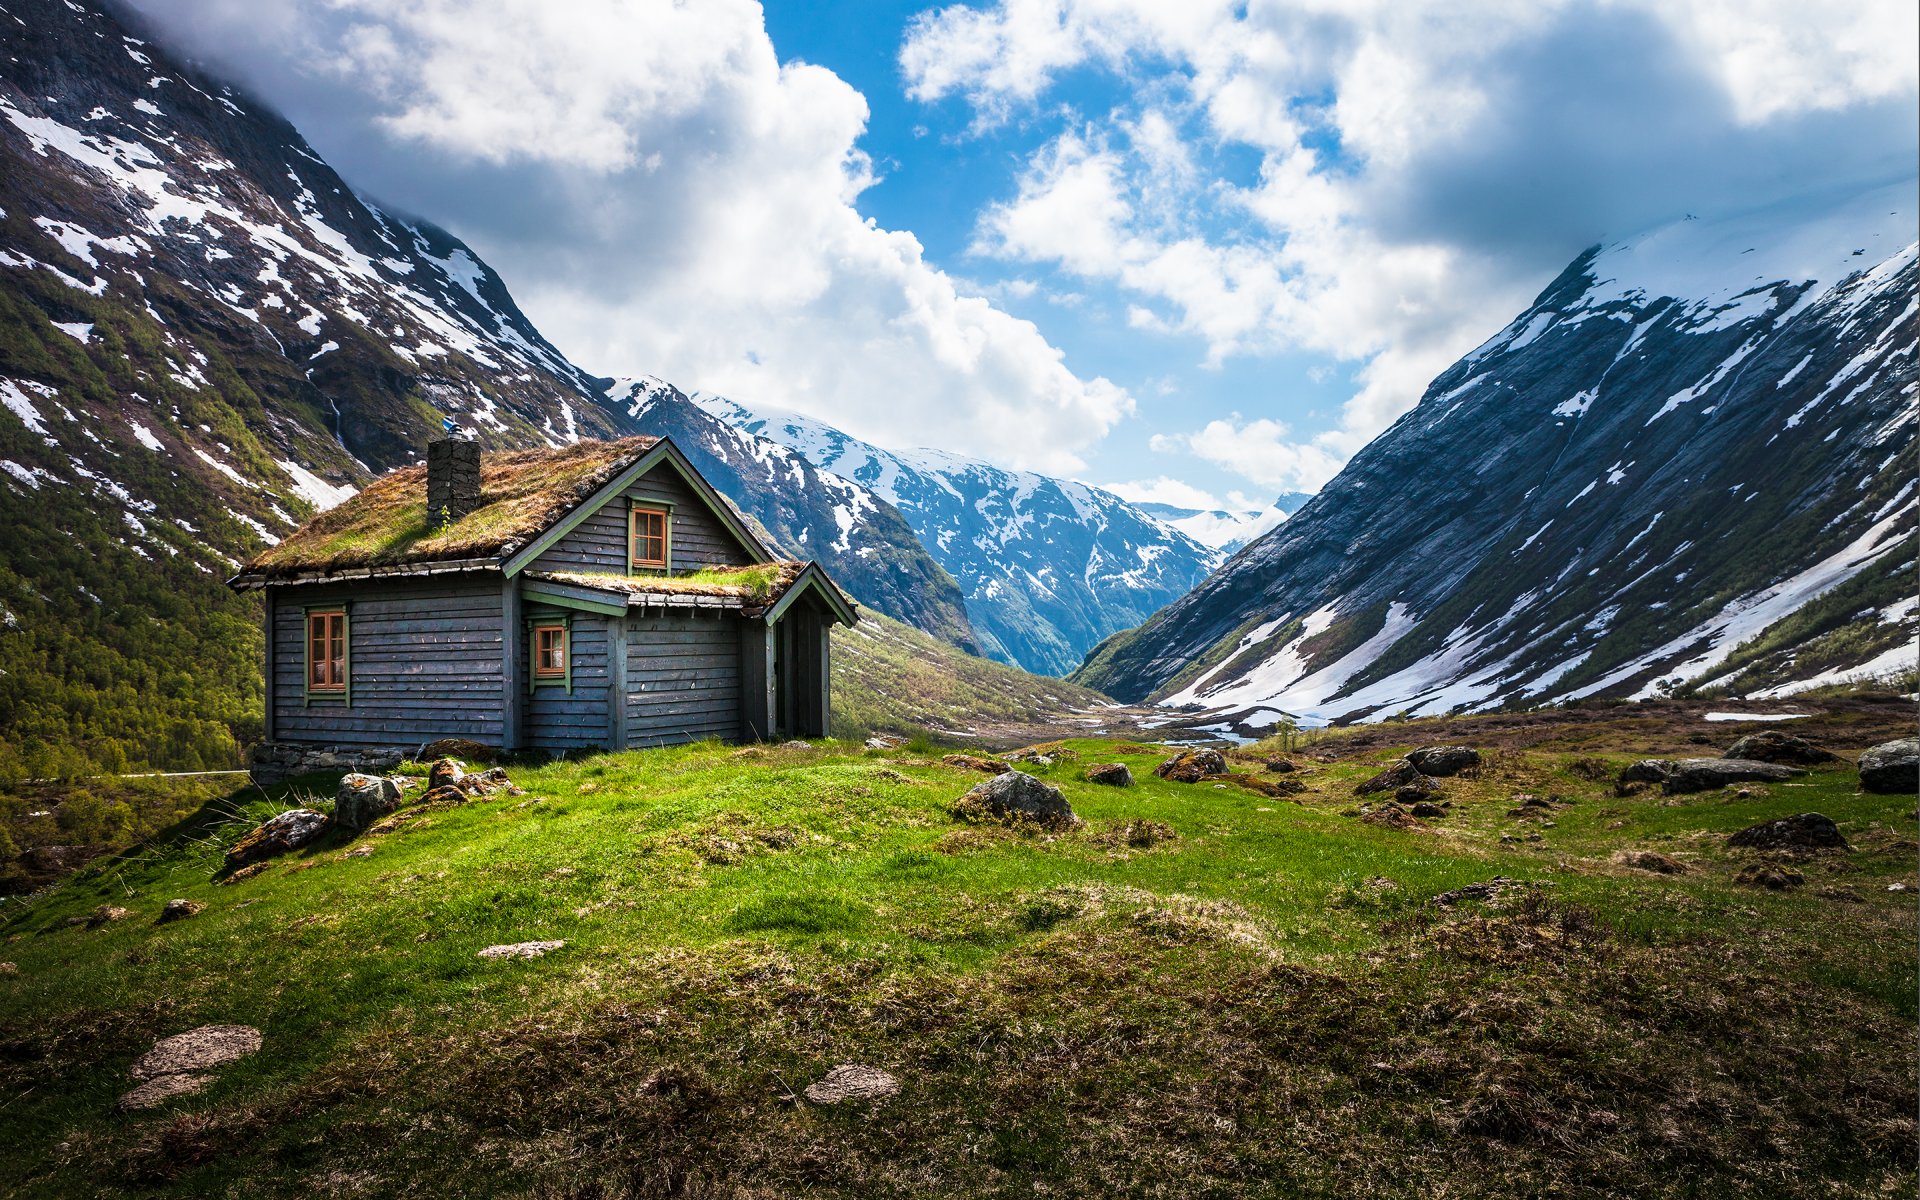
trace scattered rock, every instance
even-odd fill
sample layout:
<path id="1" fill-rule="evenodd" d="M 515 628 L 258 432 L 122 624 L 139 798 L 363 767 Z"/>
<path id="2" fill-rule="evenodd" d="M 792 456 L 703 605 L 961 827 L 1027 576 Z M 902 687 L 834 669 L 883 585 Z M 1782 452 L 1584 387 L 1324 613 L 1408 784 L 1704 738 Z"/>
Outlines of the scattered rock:
<path id="1" fill-rule="evenodd" d="M 897 735 L 885 734 L 874 734 L 866 739 L 864 745 L 867 750 L 884 750 L 897 748 L 906 744 L 909 739 Z"/>
<path id="2" fill-rule="evenodd" d="M 1030 821 L 1047 828 L 1065 828 L 1079 823 L 1062 791 L 1025 772 L 1010 771 L 982 782 L 971 789 L 956 802 L 955 813 L 964 819 L 1015 820 Z"/>
<path id="3" fill-rule="evenodd" d="M 1614 864 L 1636 870 L 1666 875 L 1686 874 L 1688 868 L 1682 863 L 1668 856 L 1654 851 L 1623 849 L 1613 853 L 1611 860 Z"/>
<path id="4" fill-rule="evenodd" d="M 1759 863 L 1745 867 L 1735 875 L 1735 882 L 1744 885 L 1760 887 L 1774 891 L 1785 891 L 1805 885 L 1805 877 L 1798 871 L 1772 864 Z"/>
<path id="5" fill-rule="evenodd" d="M 313 842 L 324 832 L 330 822 L 327 816 L 311 809 L 292 809 L 271 818 L 244 836 L 225 852 L 228 868 L 238 868 L 284 854 Z"/>
<path id="6" fill-rule="evenodd" d="M 442 757 L 433 761 L 429 769 L 427 785 L 429 789 L 436 789 L 443 786 L 456 785 L 465 777 L 464 765 L 459 759 L 452 757 Z"/>
<path id="7" fill-rule="evenodd" d="M 962 769 L 979 771 L 990 774 L 1001 774 L 1011 770 L 1011 766 L 1001 759 L 960 753 L 944 755 L 941 761 L 946 765 Z"/>
<path id="8" fill-rule="evenodd" d="M 1288 759 L 1273 759 L 1266 762 L 1265 769 L 1271 773 L 1291 773 L 1298 770 L 1297 765 Z"/>
<path id="9" fill-rule="evenodd" d="M 129 1069 L 135 1080 L 146 1080 L 164 1076 L 198 1072 L 221 1066 L 257 1052 L 262 1046 L 262 1033 L 254 1027 L 242 1025 L 207 1025 L 161 1039 Z"/>
<path id="10" fill-rule="evenodd" d="M 492 763 L 498 760 L 499 752 L 497 748 L 469 739 L 454 737 L 435 740 L 424 745 L 414 755 L 415 761 L 432 762 L 445 758 L 484 763 Z"/>
<path id="11" fill-rule="evenodd" d="M 1387 828 L 1405 830 L 1428 830 L 1430 827 L 1396 803 L 1389 802 L 1381 806 L 1364 812 L 1360 819 L 1364 822 Z"/>
<path id="12" fill-rule="evenodd" d="M 191 917 L 204 910 L 205 903 L 188 899 L 172 899 L 165 904 L 158 918 L 158 923 L 169 923 Z"/>
<path id="13" fill-rule="evenodd" d="M 1401 759 L 1381 772 L 1357 785 L 1354 792 L 1358 795 L 1366 795 L 1383 791 L 1396 791 L 1401 787 L 1414 784 L 1417 778 L 1426 778 L 1409 760 Z"/>
<path id="14" fill-rule="evenodd" d="M 1077 761 L 1078 756 L 1076 752 L 1056 741 L 1029 746 L 1005 754 L 1002 758 L 1011 763 L 1023 762 L 1038 765 L 1051 765 L 1056 762 L 1069 761 Z"/>
<path id="15" fill-rule="evenodd" d="M 1131 787 L 1135 782 L 1128 766 L 1122 762 L 1090 766 L 1085 773 L 1085 777 L 1088 782 L 1117 787 Z"/>
<path id="16" fill-rule="evenodd" d="M 402 784 L 396 779 L 350 772 L 342 778 L 336 791 L 334 822 L 346 830 L 356 832 L 398 809 L 402 796 Z"/>
<path id="17" fill-rule="evenodd" d="M 1217 749 L 1200 748 L 1179 752 L 1160 763 L 1153 771 L 1156 776 L 1173 782 L 1198 783 L 1212 776 L 1228 774 L 1228 768 L 1225 758 Z"/>
<path id="18" fill-rule="evenodd" d="M 1494 898 L 1505 888 L 1520 886 L 1518 882 L 1506 876 L 1496 876 L 1489 880 L 1471 884 L 1436 895 L 1431 900 L 1432 904 L 1449 907 L 1466 900 L 1482 901 Z"/>
<path id="19" fill-rule="evenodd" d="M 794 739 L 779 744 L 776 748 L 782 750 L 810 750 L 814 749 L 813 745 L 803 740 Z"/>
<path id="20" fill-rule="evenodd" d="M 1797 736 L 1777 730 L 1766 730 L 1746 735 L 1736 740 L 1723 756 L 1728 759 L 1737 759 L 1787 765 L 1810 766 L 1837 761 L 1837 756 Z"/>
<path id="21" fill-rule="evenodd" d="M 466 803 L 470 797 L 468 792 L 456 784 L 447 784 L 430 789 L 421 797 L 420 808 L 456 806 Z M 373 827 L 373 832 L 379 832 L 388 826 L 391 822 L 383 821 Z"/>
<path id="22" fill-rule="evenodd" d="M 1861 785 L 1864 790 L 1876 794 L 1900 794 L 1913 795 L 1920 790 L 1920 738 L 1904 738 L 1880 744 L 1868 750 L 1861 756 L 1858 766 Z"/>
<path id="23" fill-rule="evenodd" d="M 1421 802 L 1440 794 L 1441 790 L 1434 780 L 1424 775 L 1416 775 L 1414 780 L 1395 789 L 1393 798 L 1402 804 L 1411 804 Z"/>
<path id="24" fill-rule="evenodd" d="M 1481 756 L 1477 750 L 1462 746 L 1437 746 L 1418 749 L 1407 754 L 1407 759 L 1422 775 L 1438 777 L 1449 777 L 1480 766 Z"/>
<path id="25" fill-rule="evenodd" d="M 125 919 L 133 914 L 125 907 L 101 904 L 84 917 L 69 919 L 71 924 L 84 924 L 89 928 L 97 928 L 108 923 Z"/>
<path id="26" fill-rule="evenodd" d="M 526 790 L 513 784 L 504 768 L 495 766 L 483 772 L 467 774 L 456 785 L 469 795 L 482 796 L 502 792 L 512 795 L 524 795 Z"/>
<path id="27" fill-rule="evenodd" d="M 223 885 L 233 885 L 244 881 L 264 872 L 273 864 L 263 861 L 233 871 L 214 881 Z"/>
<path id="28" fill-rule="evenodd" d="M 120 1111 L 134 1111 L 152 1108 L 178 1096 L 195 1094 L 203 1090 L 214 1081 L 213 1075 L 197 1073 L 183 1073 L 159 1076 L 140 1084 L 120 1097 L 116 1106 Z"/>
<path id="29" fill-rule="evenodd" d="M 1826 886 L 1819 889 L 1816 894 L 1825 899 L 1846 903 L 1864 903 L 1865 899 L 1858 891 L 1850 887 L 1842 886 Z"/>
<path id="30" fill-rule="evenodd" d="M 1669 795 L 1688 794 L 1717 789 L 1736 783 L 1749 781 L 1778 782 L 1806 774 L 1804 770 L 1776 764 L 1742 759 L 1693 758 L 1675 761 L 1661 783 L 1664 791 Z"/>
<path id="31" fill-rule="evenodd" d="M 567 945 L 564 940 L 547 940 L 489 946 L 479 951 L 478 956 L 484 959 L 492 960 L 513 958 L 522 959 L 535 959 Z"/>
<path id="32" fill-rule="evenodd" d="M 1439 805 L 1428 801 L 1419 801 L 1411 805 L 1410 812 L 1414 817 L 1423 818 L 1437 818 L 1446 816 L 1446 810 Z"/>
<path id="33" fill-rule="evenodd" d="M 811 1102 L 824 1105 L 850 1101 L 866 1101 L 877 1100 L 897 1094 L 901 1088 L 898 1079 L 887 1072 L 873 1067 L 855 1064 L 841 1064 L 833 1068 L 820 1080 L 808 1086 L 804 1091 L 805 1097 Z"/>
<path id="34" fill-rule="evenodd" d="M 1831 819 L 1819 813 L 1806 813 L 1759 823 L 1733 834 L 1726 843 L 1731 847 L 1755 849 L 1803 849 L 1848 848 L 1849 844 Z"/>

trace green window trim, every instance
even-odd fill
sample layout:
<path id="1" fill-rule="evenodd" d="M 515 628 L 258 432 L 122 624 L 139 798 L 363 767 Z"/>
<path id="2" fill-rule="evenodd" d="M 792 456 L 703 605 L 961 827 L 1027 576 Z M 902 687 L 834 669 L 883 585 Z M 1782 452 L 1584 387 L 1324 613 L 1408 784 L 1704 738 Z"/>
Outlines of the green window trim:
<path id="1" fill-rule="evenodd" d="M 530 694 L 540 688 L 563 687 L 570 696 L 573 691 L 573 657 L 570 614 L 526 619 L 524 623 L 528 656 L 527 665 L 528 690 Z M 555 626 L 562 628 L 562 640 L 564 672 L 558 675 L 540 675 L 538 668 L 538 629 Z"/>
<path id="2" fill-rule="evenodd" d="M 673 531 L 676 504 L 672 501 L 629 497 L 627 516 L 627 554 L 629 575 L 671 575 L 673 571 Z M 663 515 L 663 539 L 662 561 L 658 563 L 643 563 L 636 561 L 634 554 L 636 516 L 641 511 L 654 512 Z"/>
<path id="3" fill-rule="evenodd" d="M 302 657 L 303 706 L 310 706 L 317 702 L 327 704 L 338 703 L 345 707 L 352 707 L 351 624 L 351 601 L 337 603 L 308 605 L 302 608 Z M 343 686 L 338 689 L 313 687 L 312 637 L 312 618 L 317 615 L 338 614 L 341 618 L 342 664 Z"/>

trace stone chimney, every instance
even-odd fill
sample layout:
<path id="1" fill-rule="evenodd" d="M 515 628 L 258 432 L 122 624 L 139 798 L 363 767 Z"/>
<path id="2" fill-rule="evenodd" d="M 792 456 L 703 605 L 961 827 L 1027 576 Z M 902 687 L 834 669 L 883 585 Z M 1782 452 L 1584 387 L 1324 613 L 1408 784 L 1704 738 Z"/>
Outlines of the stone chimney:
<path id="1" fill-rule="evenodd" d="M 480 448 L 477 443 L 455 436 L 429 442 L 427 448 L 427 505 L 429 526 L 436 529 L 459 520 L 479 507 L 481 494 Z"/>

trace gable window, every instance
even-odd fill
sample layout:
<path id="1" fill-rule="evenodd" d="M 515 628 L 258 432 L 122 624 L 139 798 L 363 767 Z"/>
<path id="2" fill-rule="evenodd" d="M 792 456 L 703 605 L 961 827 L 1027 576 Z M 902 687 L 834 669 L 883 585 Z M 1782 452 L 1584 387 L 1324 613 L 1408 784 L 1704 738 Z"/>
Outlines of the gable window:
<path id="1" fill-rule="evenodd" d="M 347 614 L 344 608 L 310 609 L 307 613 L 305 689 L 309 698 L 346 698 L 349 690 L 349 659 Z"/>
<path id="2" fill-rule="evenodd" d="M 544 624 L 535 626 L 533 630 L 534 664 L 534 676 L 541 680 L 562 681 L 568 676 L 568 630 L 564 624 Z"/>
<path id="3" fill-rule="evenodd" d="M 670 513 L 663 509 L 634 506 L 630 513 L 630 564 L 633 569 L 665 570 L 668 565 Z"/>

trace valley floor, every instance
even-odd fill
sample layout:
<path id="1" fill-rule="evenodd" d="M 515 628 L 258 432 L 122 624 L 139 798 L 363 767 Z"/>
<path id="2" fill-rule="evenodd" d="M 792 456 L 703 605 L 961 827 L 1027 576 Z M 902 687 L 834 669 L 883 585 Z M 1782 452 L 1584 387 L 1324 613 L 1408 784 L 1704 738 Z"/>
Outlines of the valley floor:
<path id="1" fill-rule="evenodd" d="M 689 747 L 513 769 L 527 793 L 421 812 L 381 833 L 325 840 L 237 883 L 213 882 L 223 849 L 261 817 L 333 786 L 323 778 L 219 799 L 173 831 L 13 908 L 0 931 L 0 1192 L 17 1195 L 1034 1196 L 1874 1196 L 1915 1191 L 1915 800 L 1859 793 L 1852 767 L 1685 797 L 1615 787 L 1618 769 L 1648 754 L 1713 753 L 1751 726 L 1656 710 L 1595 708 L 1514 726 L 1503 717 L 1365 727 L 1292 748 L 1298 772 L 1267 772 L 1268 746 L 1236 755 L 1237 781 L 1178 784 L 1151 775 L 1165 748 L 1082 737 L 1056 762 L 1021 766 L 1062 788 L 1084 822 L 1062 833 L 960 821 L 952 803 L 985 775 L 943 762 L 937 746 Z M 221 1069 L 210 1089 L 141 1113 L 116 1110 L 133 1062 L 159 1038 L 210 1023 L 258 1027 L 262 1049 Z M 1369 820 L 1352 788 L 1409 747 L 1445 739 L 1488 751 L 1477 775 L 1442 780 L 1447 815 L 1399 829 Z M 1851 756 L 1914 719 L 1911 705 L 1840 705 L 1778 725 Z M 1789 856 L 1729 849 L 1726 836 L 1757 821 L 1814 810 L 1837 820 L 1852 848 Z M 823 1105 L 805 1089 L 849 1062 L 896 1076 L 897 1095 Z M 540 940 L 565 943 L 536 960 L 480 958 L 483 947 Z M 1082 775 L 1096 762 L 1128 763 L 1135 787 L 1100 788 Z M 1623 851 L 1653 851 L 1683 868 L 1665 875 L 1625 865 Z M 1804 879 L 1784 892 L 1744 883 L 1759 866 Z M 184 921 L 156 921 L 174 897 L 206 905 Z"/>

